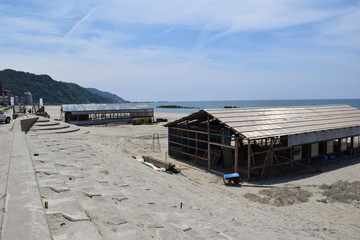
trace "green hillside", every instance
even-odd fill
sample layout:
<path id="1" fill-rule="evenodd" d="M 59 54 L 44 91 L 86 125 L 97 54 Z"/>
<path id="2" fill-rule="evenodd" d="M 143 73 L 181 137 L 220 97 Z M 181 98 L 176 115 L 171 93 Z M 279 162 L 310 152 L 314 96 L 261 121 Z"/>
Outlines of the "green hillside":
<path id="1" fill-rule="evenodd" d="M 114 94 L 108 92 L 97 90 L 99 89 L 93 88 L 86 88 L 87 90 L 104 98 L 111 100 L 110 102 L 117 103 L 121 102 L 125 102 L 127 101 L 122 98 Z"/>
<path id="2" fill-rule="evenodd" d="M 67 83 L 53 80 L 49 75 L 40 75 L 7 69 L 0 72 L 0 82 L 6 90 L 9 90 L 13 95 L 22 96 L 26 91 L 30 91 L 33 97 L 34 102 L 37 102 L 39 98 L 43 98 L 45 104 L 55 104 L 78 103 L 102 103 L 113 102 L 113 100 L 93 93 L 86 89 L 74 83 Z"/>

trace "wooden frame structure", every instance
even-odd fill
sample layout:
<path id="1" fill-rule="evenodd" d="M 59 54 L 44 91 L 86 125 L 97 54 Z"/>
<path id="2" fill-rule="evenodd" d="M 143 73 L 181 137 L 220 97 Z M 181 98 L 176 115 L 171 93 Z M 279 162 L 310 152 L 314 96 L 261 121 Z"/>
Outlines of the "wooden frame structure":
<path id="1" fill-rule="evenodd" d="M 61 119 L 66 122 L 77 125 L 91 125 L 112 123 L 121 122 L 127 122 L 129 123 L 136 119 L 144 119 L 144 122 L 152 122 L 154 115 L 154 110 L 144 103 L 117 103 L 115 104 L 72 104 L 62 105 L 61 110 Z"/>
<path id="2" fill-rule="evenodd" d="M 164 125 L 168 128 L 168 149 L 169 155 L 194 162 L 195 164 L 206 165 L 209 170 L 222 169 L 221 172 L 238 172 L 250 179 L 262 178 L 303 168 L 311 168 L 317 165 L 349 157 L 360 154 L 360 110 L 346 105 L 335 105 L 331 106 L 323 106 L 276 108 L 230 109 L 210 110 L 203 110 Z"/>

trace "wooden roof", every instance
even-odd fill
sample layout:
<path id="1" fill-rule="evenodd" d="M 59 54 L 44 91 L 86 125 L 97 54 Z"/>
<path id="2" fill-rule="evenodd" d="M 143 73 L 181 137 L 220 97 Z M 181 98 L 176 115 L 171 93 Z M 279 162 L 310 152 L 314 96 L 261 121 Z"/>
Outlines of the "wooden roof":
<path id="1" fill-rule="evenodd" d="M 360 127 L 360 109 L 346 105 L 326 105 L 322 106 L 292 107 L 270 108 L 240 108 L 224 109 L 202 110 L 234 130 L 235 132 L 248 139 L 257 139 L 270 137 L 274 137 L 322 131 L 338 129 L 356 127 Z M 169 127 L 174 123 L 176 124 L 186 119 L 186 117 L 168 124 Z M 195 117 L 196 113 L 189 116 Z"/>

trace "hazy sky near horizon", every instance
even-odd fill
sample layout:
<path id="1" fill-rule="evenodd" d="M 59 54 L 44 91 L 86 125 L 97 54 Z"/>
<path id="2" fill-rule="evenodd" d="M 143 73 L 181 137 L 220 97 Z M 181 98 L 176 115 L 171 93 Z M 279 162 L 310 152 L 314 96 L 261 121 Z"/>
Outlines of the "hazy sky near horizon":
<path id="1" fill-rule="evenodd" d="M 26 0 L 0 0 L 0 70 L 7 68 L 39 74 L 47 74 L 57 81 L 73 82 L 85 87 L 93 87 L 114 93 L 130 101 L 167 100 L 228 100 L 334 98 L 359 98 L 360 80 L 360 0 L 352 0 L 174 0 L 170 1 L 160 0 Z"/>

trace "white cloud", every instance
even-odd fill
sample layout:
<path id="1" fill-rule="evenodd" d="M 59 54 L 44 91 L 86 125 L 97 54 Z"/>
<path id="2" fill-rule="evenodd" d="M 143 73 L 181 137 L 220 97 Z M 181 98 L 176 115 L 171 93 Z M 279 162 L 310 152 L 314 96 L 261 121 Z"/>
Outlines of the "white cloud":
<path id="1" fill-rule="evenodd" d="M 357 78 L 360 74 L 358 66 L 360 58 L 351 54 L 340 54 L 333 52 L 324 55 L 296 52 L 279 52 L 271 51 L 258 54 L 252 62 L 246 62 L 229 64 L 209 61 L 195 62 L 168 62 L 164 60 L 159 61 L 155 53 L 148 53 L 146 48 L 143 53 L 139 51 L 137 55 L 142 56 L 143 60 L 130 56 L 126 57 L 114 51 L 110 58 L 103 54 L 89 51 L 87 55 L 77 56 L 63 55 L 53 58 L 38 56 L 11 56 L 5 55 L 0 61 L 0 66 L 41 74 L 48 74 L 57 80 L 77 83 L 85 87 L 95 87 L 102 90 L 113 92 L 126 99 L 135 101 L 158 100 L 194 100 L 229 99 L 273 99 L 316 98 L 357 97 L 360 84 Z"/>
<path id="2" fill-rule="evenodd" d="M 321 27 L 319 37 L 317 40 L 327 45 L 334 46 L 339 46 L 347 48 L 355 48 L 358 52 L 360 49 L 360 24 L 356 24 L 360 22 L 360 3 L 357 8 L 350 9 L 340 16 L 325 23 Z"/>
<path id="3" fill-rule="evenodd" d="M 323 20 L 340 12 L 343 10 L 331 9 L 323 9 L 314 5 L 313 1 L 305 0 L 297 0 L 293 1 L 281 0 L 260 0 L 262 1 L 250 0 L 237 1 L 227 0 L 218 1 L 216 0 L 200 0 L 196 1 L 188 0 L 177 0 L 171 1 L 160 0 L 156 1 L 108 1 L 99 8 L 97 18 L 105 20 L 111 19 L 112 21 L 150 24 L 188 25 L 198 28 L 206 25 L 215 30 L 250 31 L 279 28 L 300 24 Z"/>

